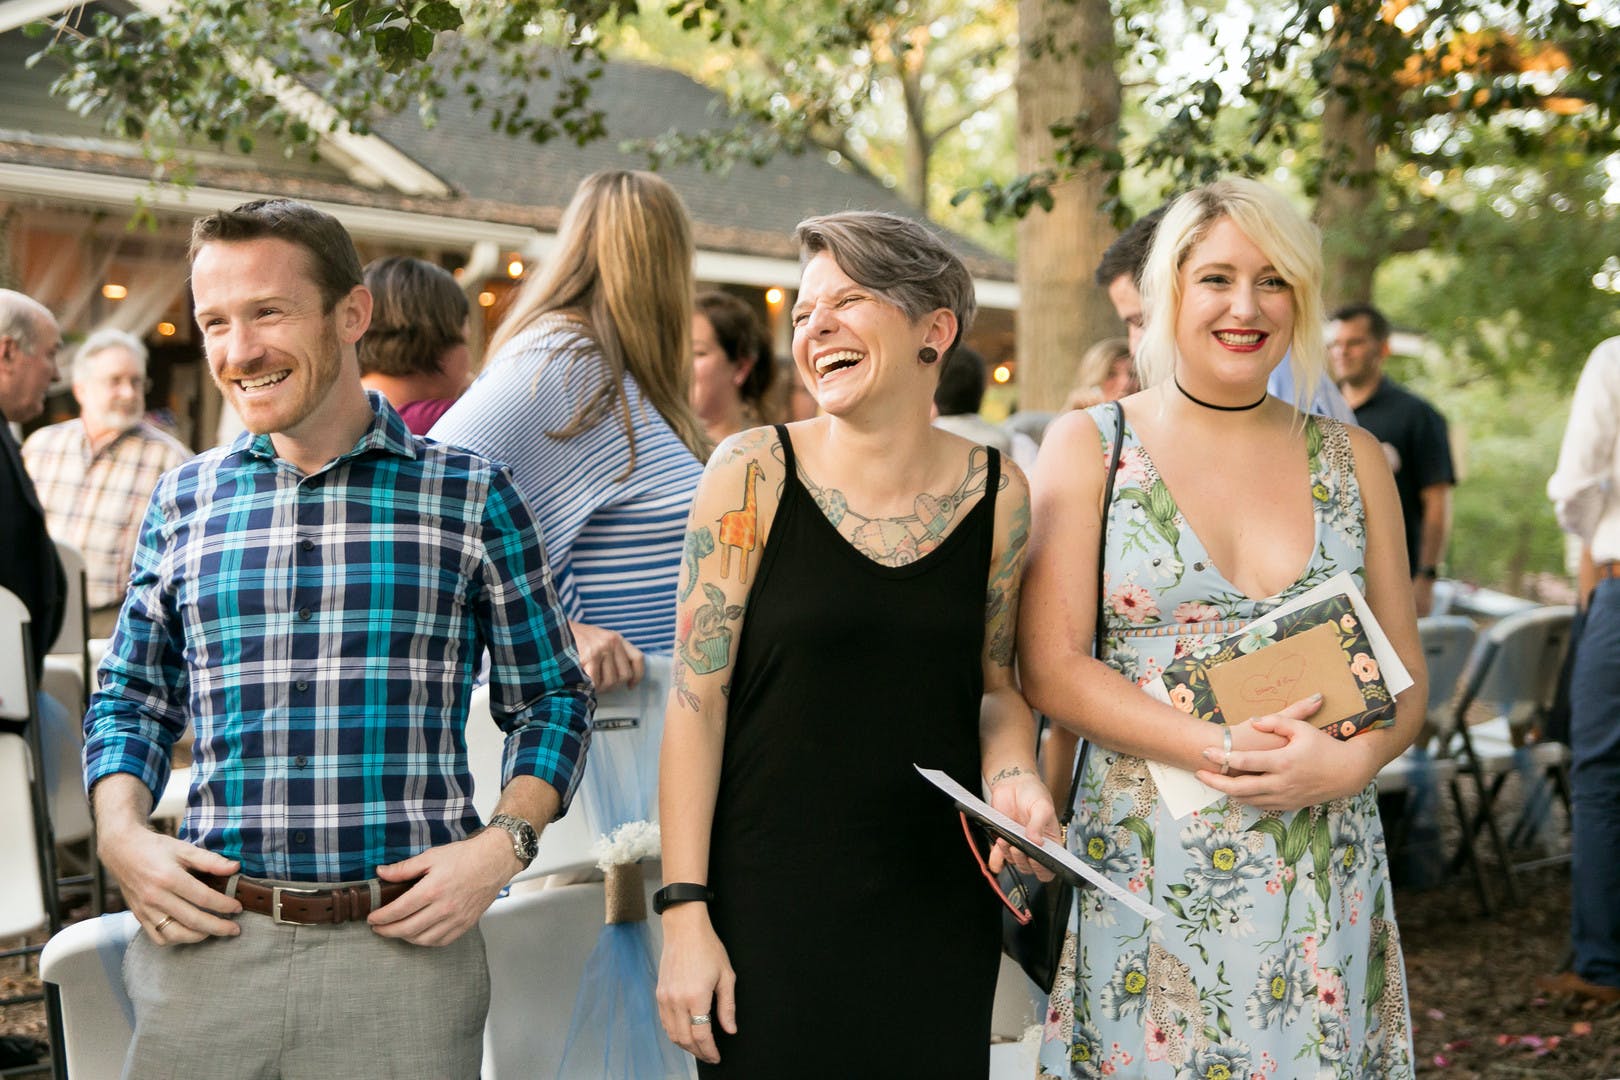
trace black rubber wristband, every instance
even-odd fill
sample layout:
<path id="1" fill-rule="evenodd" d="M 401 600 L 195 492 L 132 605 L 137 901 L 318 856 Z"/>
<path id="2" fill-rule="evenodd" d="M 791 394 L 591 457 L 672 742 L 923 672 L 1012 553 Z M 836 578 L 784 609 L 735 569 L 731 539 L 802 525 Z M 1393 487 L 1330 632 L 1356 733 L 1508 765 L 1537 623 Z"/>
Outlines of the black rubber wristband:
<path id="1" fill-rule="evenodd" d="M 663 886 L 654 894 L 653 903 L 654 913 L 661 915 L 669 908 L 679 904 L 691 902 L 710 902 L 713 898 L 713 893 L 707 886 L 688 882 L 678 882 Z"/>

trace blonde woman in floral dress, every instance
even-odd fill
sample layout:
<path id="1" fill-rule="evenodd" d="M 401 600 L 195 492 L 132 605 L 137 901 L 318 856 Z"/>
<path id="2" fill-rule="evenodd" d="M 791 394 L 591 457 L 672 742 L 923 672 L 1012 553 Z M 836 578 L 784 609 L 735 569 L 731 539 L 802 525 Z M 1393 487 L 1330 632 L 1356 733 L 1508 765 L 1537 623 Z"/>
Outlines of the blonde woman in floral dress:
<path id="1" fill-rule="evenodd" d="M 1033 481 L 1033 527 L 1020 630 L 1021 671 L 1030 703 L 1094 743 L 1069 841 L 1077 854 L 1169 914 L 1154 926 L 1086 892 L 1075 912 L 1080 956 L 1053 990 L 1041 1056 L 1041 1076 L 1176 1078 L 1410 1077 L 1413 1069 L 1403 966 L 1372 779 L 1408 745 L 1421 721 L 1426 691 L 1396 492 L 1381 449 L 1368 435 L 1266 395 L 1267 376 L 1291 352 L 1296 386 L 1316 386 L 1323 359 L 1320 242 L 1284 197 L 1252 181 L 1222 181 L 1187 194 L 1165 216 L 1147 267 L 1148 327 L 1138 359 L 1146 389 L 1124 400 L 1124 431 L 1117 431 L 1112 405 L 1065 415 L 1049 430 Z M 1309 723 L 1315 698 L 1234 726 L 1230 752 L 1220 730 L 1140 692 L 1176 656 L 1208 645 L 1340 571 L 1352 573 L 1416 683 L 1399 696 L 1395 724 L 1338 742 Z M 1146 759 L 1194 770 L 1222 796 L 1179 820 L 1162 803 Z M 1117 437 L 1124 444 L 1107 526 L 1101 661 L 1091 659 L 1101 504 L 1108 453 Z"/>

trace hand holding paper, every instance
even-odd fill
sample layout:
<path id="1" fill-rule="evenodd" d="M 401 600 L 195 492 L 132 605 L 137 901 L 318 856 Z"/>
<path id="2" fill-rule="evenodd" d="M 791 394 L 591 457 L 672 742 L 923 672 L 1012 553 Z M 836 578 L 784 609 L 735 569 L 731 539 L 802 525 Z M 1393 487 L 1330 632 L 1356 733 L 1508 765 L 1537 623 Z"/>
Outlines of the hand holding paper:
<path id="1" fill-rule="evenodd" d="M 945 772 L 914 765 L 921 776 L 951 797 L 962 811 L 1053 872 L 1063 875 L 1076 884 L 1091 884 L 1151 922 L 1163 917 L 1163 912 L 1148 904 L 1080 860 L 1053 839 L 1045 839 L 1038 845 L 1028 839 L 1023 828 L 1011 819 L 966 790 Z"/>

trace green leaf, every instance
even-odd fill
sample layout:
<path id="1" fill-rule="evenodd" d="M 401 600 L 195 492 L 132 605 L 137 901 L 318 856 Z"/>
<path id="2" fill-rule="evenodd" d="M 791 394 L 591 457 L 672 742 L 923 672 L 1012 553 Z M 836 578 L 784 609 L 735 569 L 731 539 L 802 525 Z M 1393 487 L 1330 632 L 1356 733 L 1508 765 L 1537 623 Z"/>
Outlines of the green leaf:
<path id="1" fill-rule="evenodd" d="M 435 0 L 424 5 L 416 14 L 416 21 L 434 31 L 447 31 L 459 29 L 463 21 L 460 9 L 448 0 Z"/>
<path id="2" fill-rule="evenodd" d="M 1154 861 L 1154 837 L 1152 828 L 1145 820 L 1134 816 L 1128 816 L 1115 823 L 1116 827 L 1124 827 L 1136 837 L 1140 845 L 1143 858 L 1150 862 Z"/>
<path id="3" fill-rule="evenodd" d="M 1311 814 L 1307 809 L 1298 811 L 1287 827 L 1286 839 L 1280 856 L 1286 866 L 1296 867 L 1303 855 L 1309 843 L 1311 831 Z"/>
<path id="4" fill-rule="evenodd" d="M 433 30 L 426 26 L 419 24 L 413 24 L 409 31 L 413 57 L 417 60 L 425 60 L 432 54 L 436 36 Z"/>
<path id="5" fill-rule="evenodd" d="M 1192 891 L 1190 887 L 1185 884 L 1179 883 L 1169 885 L 1169 892 L 1173 895 L 1179 898 L 1186 898 Z"/>
<path id="6" fill-rule="evenodd" d="M 1384 934 L 1375 937 L 1369 959 L 1366 977 L 1366 1004 L 1369 1016 L 1377 1010 L 1382 999 L 1387 978 L 1387 967 L 1385 959 Z"/>
<path id="7" fill-rule="evenodd" d="M 1280 858 L 1284 849 L 1286 830 L 1280 819 L 1272 817 L 1262 817 L 1253 824 L 1247 831 L 1261 833 L 1271 838 Z"/>
<path id="8" fill-rule="evenodd" d="M 1322 902 L 1327 903 L 1331 897 L 1331 836 L 1329 830 L 1329 816 L 1323 812 L 1317 819 L 1311 833 L 1310 847 L 1315 877 L 1316 890 Z M 1302 815 L 1309 811 L 1301 811 Z"/>

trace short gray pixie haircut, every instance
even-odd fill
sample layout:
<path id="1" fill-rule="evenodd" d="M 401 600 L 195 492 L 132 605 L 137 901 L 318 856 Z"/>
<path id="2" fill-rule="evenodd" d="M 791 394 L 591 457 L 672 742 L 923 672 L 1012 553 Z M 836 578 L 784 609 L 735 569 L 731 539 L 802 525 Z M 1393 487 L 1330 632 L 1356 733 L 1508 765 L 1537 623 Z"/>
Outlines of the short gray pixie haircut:
<path id="1" fill-rule="evenodd" d="M 913 323 L 942 308 L 951 310 L 958 321 L 957 335 L 945 353 L 952 353 L 971 327 L 977 309 L 973 279 L 959 258 L 926 226 L 898 214 L 873 211 L 848 211 L 805 219 L 798 224 L 795 234 L 802 266 L 822 251 L 831 254 L 840 269 L 857 283 L 900 310 Z"/>
<path id="2" fill-rule="evenodd" d="M 45 306 L 27 295 L 8 289 L 0 289 L 0 337 L 11 337 L 24 352 L 32 353 L 38 346 L 40 332 L 47 323 L 54 324 L 54 317 Z"/>
<path id="3" fill-rule="evenodd" d="M 72 366 L 72 380 L 77 382 L 86 376 L 90 360 L 99 354 L 113 348 L 122 348 L 134 356 L 144 372 L 148 365 L 149 351 L 144 342 L 134 334 L 115 328 L 104 328 L 91 333 L 78 348 Z"/>

